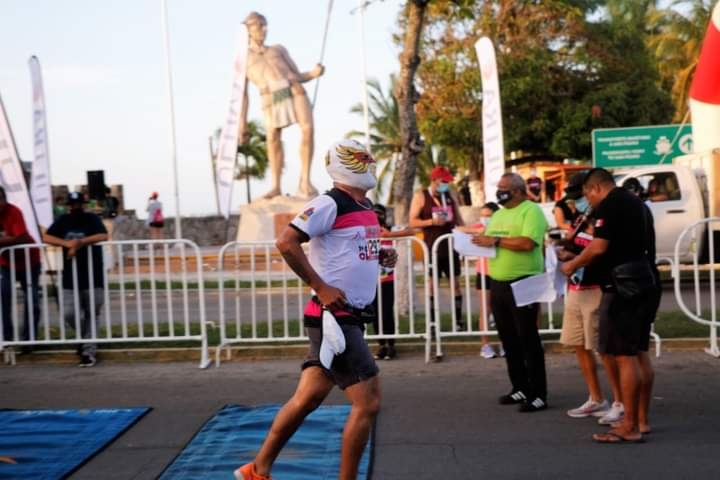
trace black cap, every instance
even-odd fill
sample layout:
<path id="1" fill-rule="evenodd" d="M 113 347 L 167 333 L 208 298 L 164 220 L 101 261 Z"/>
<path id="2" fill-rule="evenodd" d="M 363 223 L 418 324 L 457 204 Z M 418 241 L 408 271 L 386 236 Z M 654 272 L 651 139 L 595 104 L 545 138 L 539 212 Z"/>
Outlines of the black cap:
<path id="1" fill-rule="evenodd" d="M 83 203 L 84 201 L 84 195 L 80 192 L 70 192 L 68 195 L 68 202 L 69 204 L 76 203 Z"/>
<path id="2" fill-rule="evenodd" d="M 582 197 L 582 191 L 583 183 L 585 175 L 581 173 L 575 173 L 569 180 L 567 185 L 564 191 L 567 197 L 567 198 L 575 200 Z"/>

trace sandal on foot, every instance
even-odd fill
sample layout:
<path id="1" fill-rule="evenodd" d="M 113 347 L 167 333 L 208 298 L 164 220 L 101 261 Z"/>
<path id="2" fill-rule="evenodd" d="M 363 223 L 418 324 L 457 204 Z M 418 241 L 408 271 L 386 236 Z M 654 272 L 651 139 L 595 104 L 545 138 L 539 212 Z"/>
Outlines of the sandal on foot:
<path id="1" fill-rule="evenodd" d="M 640 428 L 639 431 L 642 435 L 646 435 L 651 433 L 652 429 L 648 427 L 649 428 L 645 429 Z M 618 421 L 620 422 L 614 422 L 609 425 L 613 428 L 619 428 L 623 426 L 622 421 Z"/>
<path id="2" fill-rule="evenodd" d="M 623 436 L 616 432 L 610 431 L 606 433 L 593 434 L 592 437 L 593 440 L 598 443 L 616 444 L 629 443 L 644 443 L 645 440 L 643 439 L 642 435 L 636 438 Z"/>

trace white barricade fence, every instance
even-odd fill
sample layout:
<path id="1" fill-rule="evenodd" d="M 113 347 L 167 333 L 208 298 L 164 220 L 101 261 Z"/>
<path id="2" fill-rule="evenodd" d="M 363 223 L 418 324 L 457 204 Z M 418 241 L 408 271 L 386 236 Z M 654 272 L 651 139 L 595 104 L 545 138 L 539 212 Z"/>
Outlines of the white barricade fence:
<path id="1" fill-rule="evenodd" d="M 431 265 L 432 295 L 434 299 L 433 326 L 433 332 L 436 342 L 436 354 L 438 358 L 442 357 L 441 338 L 448 337 L 490 336 L 497 335 L 497 330 L 490 327 L 490 311 L 487 299 L 489 289 L 486 284 L 486 264 L 481 258 L 460 256 L 460 272 L 456 272 L 456 266 L 452 260 L 454 251 L 453 235 L 449 233 L 438 237 L 432 246 Z M 438 253 L 440 249 L 447 249 L 450 274 L 448 290 L 449 294 L 443 295 L 441 290 L 439 272 L 437 265 Z M 549 302 L 544 304 L 545 314 L 547 318 L 547 327 L 539 330 L 540 334 L 557 334 L 561 333 L 561 328 L 555 326 L 554 315 L 555 305 Z M 454 294 L 458 277 L 463 285 L 457 286 L 457 292 L 462 292 L 463 300 L 463 317 L 459 322 L 454 306 Z M 442 319 L 443 305 L 442 299 L 449 296 L 450 323 L 437 322 L 437 319 Z M 476 280 L 478 272 L 480 276 L 480 291 L 476 294 Z M 476 262 L 480 262 L 480 270 L 477 271 Z M 554 302 L 562 302 L 559 298 Z M 473 327 L 477 320 L 477 328 Z M 436 328 L 439 323 L 440 328 Z"/>
<path id="2" fill-rule="evenodd" d="M 223 246 L 218 257 L 220 342 L 216 352 L 216 366 L 220 365 L 222 350 L 232 345 L 253 345 L 307 341 L 303 321 L 304 308 L 311 295 L 310 290 L 287 265 L 276 248 L 274 241 L 260 242 L 232 242 Z M 423 282 L 424 289 L 421 302 L 415 286 L 418 277 L 427 278 L 428 263 L 427 247 L 414 236 L 391 239 L 400 256 L 395 273 L 397 277 L 405 275 L 409 286 L 404 292 L 400 288 L 401 282 L 395 281 L 393 289 L 394 305 L 407 305 L 407 312 L 401 312 L 399 308 L 394 309 L 393 318 L 383 318 L 382 308 L 378 308 L 378 332 L 370 325 L 366 331 L 366 337 L 370 342 L 381 339 L 425 338 L 426 362 L 430 353 L 429 325 L 424 321 L 429 315 L 427 300 L 429 289 L 427 282 Z M 422 252 L 422 258 L 416 262 L 413 256 L 413 245 Z M 378 278 L 379 303 L 383 302 L 381 283 L 382 279 Z M 381 333 L 389 331 L 385 322 L 393 322 L 392 333 Z M 226 358 L 230 358 L 229 347 Z"/>
<path id="3" fill-rule="evenodd" d="M 709 346 L 704 350 L 709 354 L 715 357 L 720 357 L 720 348 L 718 344 L 718 328 L 720 324 L 718 320 L 718 314 L 716 278 L 716 270 L 718 266 L 711 228 L 720 226 L 720 217 L 709 217 L 689 226 L 681 232 L 675 244 L 674 261 L 672 268 L 676 301 L 684 314 L 694 321 L 709 327 Z M 680 247 L 688 235 L 693 246 L 693 260 L 692 265 L 694 308 L 687 304 L 681 289 L 680 254 Z M 701 253 L 698 246 L 703 244 L 703 234 L 708 250 L 708 265 L 701 265 L 699 259 Z M 704 287 L 702 280 L 703 272 L 707 272 L 707 291 Z"/>
<path id="4" fill-rule="evenodd" d="M 183 239 L 120 241 L 102 242 L 80 251 L 85 258 L 72 257 L 68 265 L 71 270 L 65 273 L 62 249 L 41 244 L 12 246 L 0 249 L 0 258 L 4 258 L 1 291 L 3 332 L 0 332 L 0 345 L 7 363 L 15 363 L 15 350 L 41 345 L 67 346 L 71 345 L 120 343 L 129 344 L 167 342 L 199 342 L 201 349 L 200 368 L 206 368 L 210 362 L 206 327 L 204 285 L 201 254 L 197 244 Z M 95 271 L 93 248 L 100 248 L 105 261 L 102 269 Z M 39 255 L 43 266 L 33 267 L 31 255 Z"/>
<path id="5" fill-rule="evenodd" d="M 651 328 L 650 337 L 654 340 L 655 344 L 655 354 L 658 359 L 661 355 L 661 350 L 662 340 L 655 330 L 655 326 L 657 322 L 657 315 L 652 324 Z M 669 265 L 672 273 L 675 263 L 672 258 L 666 257 L 656 257 L 656 265 Z"/>

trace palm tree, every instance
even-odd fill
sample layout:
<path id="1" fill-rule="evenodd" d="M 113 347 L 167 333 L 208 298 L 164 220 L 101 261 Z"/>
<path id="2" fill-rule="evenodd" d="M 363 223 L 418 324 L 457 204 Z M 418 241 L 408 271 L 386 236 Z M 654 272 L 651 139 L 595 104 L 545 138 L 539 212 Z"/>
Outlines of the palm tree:
<path id="1" fill-rule="evenodd" d="M 248 124 L 249 139 L 245 144 L 239 145 L 236 158 L 236 171 L 235 180 L 246 180 L 247 204 L 251 203 L 250 178 L 263 179 L 268 167 L 267 145 L 266 140 L 266 133 L 262 127 L 257 121 L 251 120 Z M 242 157 L 243 163 L 239 163 Z M 252 163 L 249 162 L 252 158 Z"/>
<path id="2" fill-rule="evenodd" d="M 696 68 L 700 50 L 710 17 L 713 0 L 675 0 L 668 8 L 651 11 L 648 17 L 648 21 L 651 31 L 647 44 L 654 55 L 661 78 L 666 87 L 671 89 L 671 94 L 675 108 L 674 121 L 681 121 L 685 116 L 688 110 L 688 95 L 690 84 Z"/>
<path id="3" fill-rule="evenodd" d="M 383 195 L 382 186 L 388 183 L 392 185 L 394 181 L 395 168 L 402 151 L 402 140 L 400 135 L 398 103 L 393 93 L 396 87 L 396 79 L 395 75 L 390 75 L 390 83 L 388 91 L 384 93 L 378 81 L 374 79 L 368 81 L 369 103 L 370 147 L 374 157 L 382 163 L 378 176 L 378 197 Z M 448 159 L 448 151 L 443 147 L 436 147 L 426 142 L 422 151 L 417 158 L 417 179 L 420 184 L 425 185 L 429 184 L 429 173 L 435 165 L 454 167 Z M 364 140 L 365 132 L 354 130 L 347 134 L 348 137 Z M 356 104 L 351 109 L 352 113 L 363 114 L 363 104 Z M 387 199 L 389 204 L 395 204 L 395 199 L 391 188 Z M 385 181 L 390 176 L 390 182 Z"/>
<path id="4" fill-rule="evenodd" d="M 398 102 L 393 93 L 396 83 L 396 77 L 391 74 L 389 79 L 390 83 L 388 92 L 384 92 L 378 80 L 372 79 L 368 81 L 369 106 L 370 143 L 369 147 L 374 157 L 382 163 L 378 178 L 378 194 L 382 195 L 382 186 L 388 175 L 392 175 L 395 163 L 402 150 L 402 143 L 400 135 Z M 347 134 L 348 137 L 364 140 L 365 132 L 354 130 Z M 350 111 L 362 115 L 364 111 L 362 104 L 355 104 Z M 389 203 L 393 203 L 392 192 L 391 190 Z"/>
<path id="5" fill-rule="evenodd" d="M 250 178 L 263 179 L 268 167 L 268 163 L 266 139 L 266 134 L 262 126 L 255 119 L 248 122 L 247 130 L 249 134 L 248 142 L 238 146 L 235 165 L 235 180 L 246 180 L 247 204 L 251 203 Z M 215 166 L 217 151 L 216 145 L 221 134 L 221 127 L 215 130 L 213 137 L 209 139 L 213 173 L 215 173 Z"/>

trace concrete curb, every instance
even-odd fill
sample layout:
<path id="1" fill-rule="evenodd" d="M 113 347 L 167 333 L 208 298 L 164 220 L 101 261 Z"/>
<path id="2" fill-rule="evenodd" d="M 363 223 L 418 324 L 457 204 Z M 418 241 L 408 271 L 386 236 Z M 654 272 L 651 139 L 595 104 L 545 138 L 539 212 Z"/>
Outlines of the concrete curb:
<path id="1" fill-rule="evenodd" d="M 170 348 L 99 350 L 98 359 L 102 362 L 123 363 L 146 362 L 200 362 L 200 348 Z M 220 361 L 227 362 L 291 359 L 301 360 L 306 355 L 307 345 L 303 343 L 286 345 L 256 345 L 226 348 Z M 74 364 L 78 361 L 74 350 L 42 350 L 31 354 L 17 355 L 17 365 L 43 364 Z M 681 351 L 694 351 L 703 352 L 708 345 L 708 339 L 692 338 L 662 339 L 662 353 Z M 478 341 L 446 341 L 442 344 L 443 358 L 455 356 L 479 356 L 480 345 Z M 425 349 L 424 343 L 418 342 L 398 343 L 397 348 L 399 356 L 423 356 Z M 544 341 L 545 352 L 553 354 L 562 353 L 572 353 L 573 349 L 565 346 L 556 341 Z M 216 347 L 211 347 L 210 358 L 214 363 Z M 651 343 L 651 353 L 655 346 Z M 231 354 L 229 359 L 227 355 L 228 350 Z"/>

